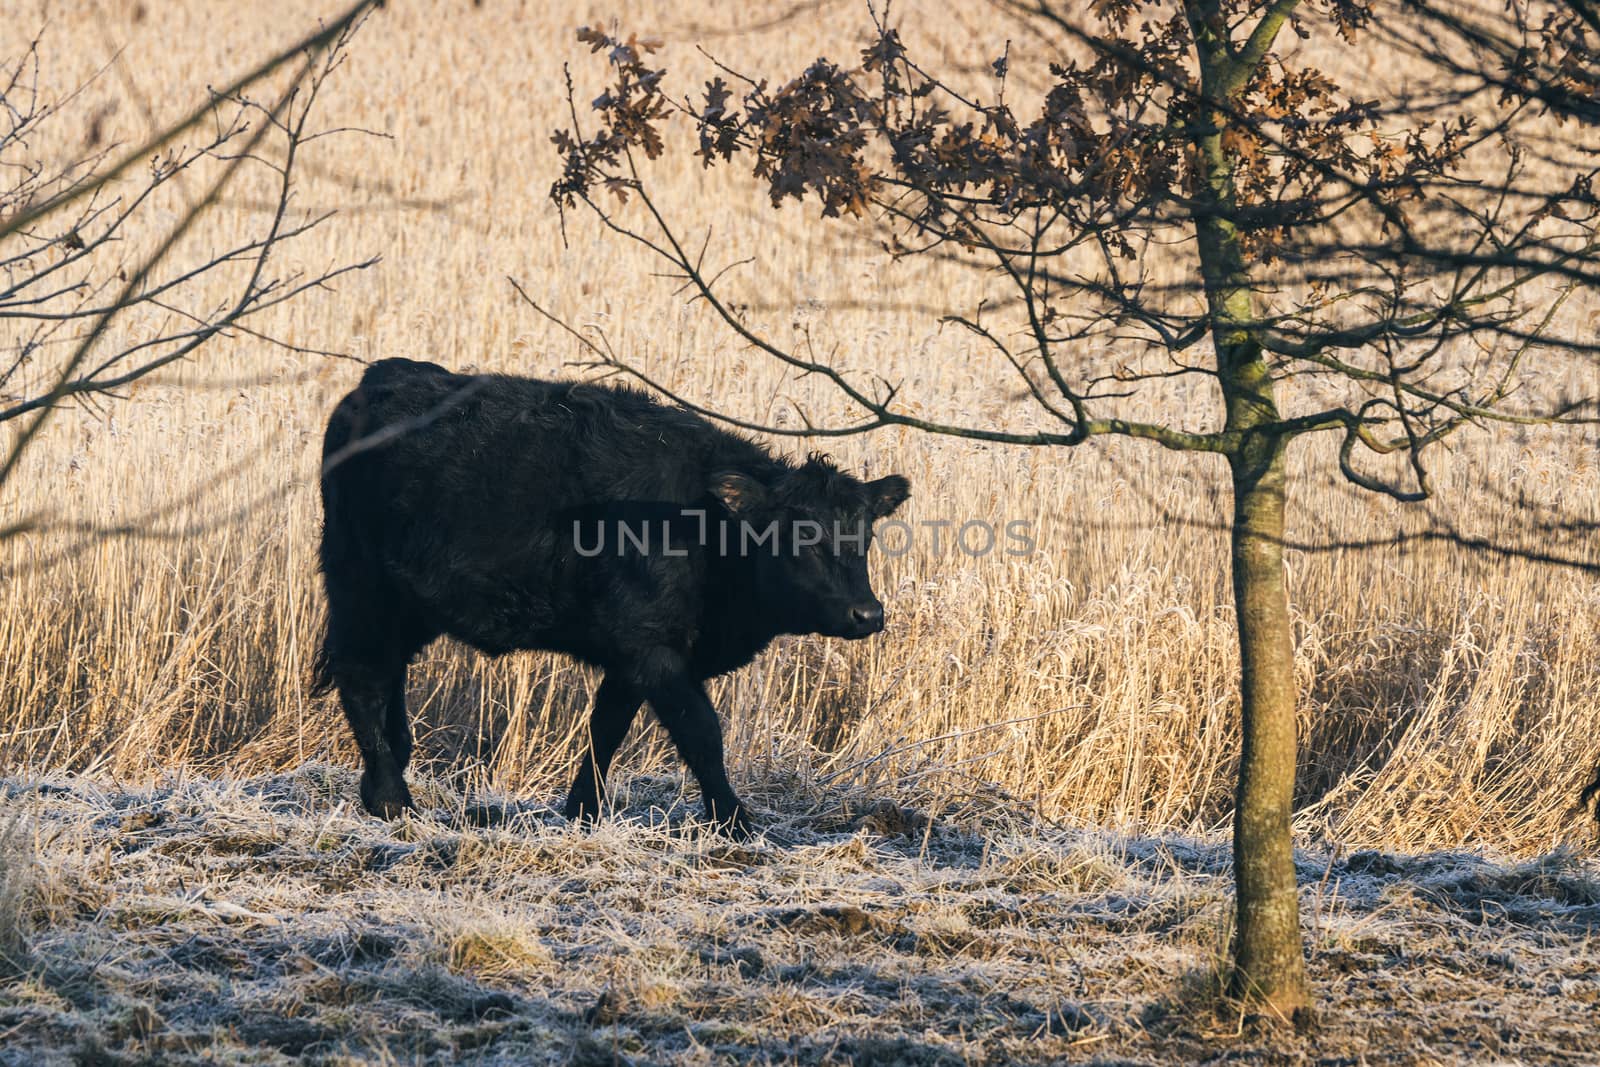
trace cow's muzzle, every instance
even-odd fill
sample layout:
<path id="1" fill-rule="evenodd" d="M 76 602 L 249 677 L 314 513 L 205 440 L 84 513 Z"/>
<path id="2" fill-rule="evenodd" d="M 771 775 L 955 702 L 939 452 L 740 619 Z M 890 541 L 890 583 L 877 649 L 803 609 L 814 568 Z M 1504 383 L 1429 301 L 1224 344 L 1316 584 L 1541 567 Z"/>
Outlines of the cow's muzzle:
<path id="1" fill-rule="evenodd" d="M 850 607 L 847 612 L 848 624 L 847 637 L 854 639 L 864 638 L 882 631 L 885 626 L 885 616 L 882 604 L 874 600 L 857 604 Z"/>

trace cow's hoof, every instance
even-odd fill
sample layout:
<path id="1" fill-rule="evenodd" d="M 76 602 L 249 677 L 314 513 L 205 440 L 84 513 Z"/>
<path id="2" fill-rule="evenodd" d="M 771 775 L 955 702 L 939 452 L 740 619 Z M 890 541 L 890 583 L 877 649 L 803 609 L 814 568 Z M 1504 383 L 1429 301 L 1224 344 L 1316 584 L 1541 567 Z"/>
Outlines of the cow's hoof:
<path id="1" fill-rule="evenodd" d="M 375 817 L 389 821 L 397 819 L 406 812 L 415 810 L 415 804 L 407 800 L 382 800 L 366 804 L 366 810 Z"/>
<path id="2" fill-rule="evenodd" d="M 748 840 L 754 834 L 754 828 L 746 810 L 742 803 L 736 803 L 726 807 L 720 805 L 708 808 L 707 817 L 717 831 L 736 841 Z"/>
<path id="3" fill-rule="evenodd" d="M 563 815 L 569 820 L 590 826 L 599 819 L 601 812 L 601 804 L 597 797 L 572 794 L 567 799 L 563 807 Z"/>
<path id="4" fill-rule="evenodd" d="M 360 786 L 361 801 L 366 811 L 375 817 L 387 820 L 397 819 L 407 810 L 415 810 L 415 805 L 403 778 L 379 782 L 375 781 L 369 771 L 362 775 Z"/>

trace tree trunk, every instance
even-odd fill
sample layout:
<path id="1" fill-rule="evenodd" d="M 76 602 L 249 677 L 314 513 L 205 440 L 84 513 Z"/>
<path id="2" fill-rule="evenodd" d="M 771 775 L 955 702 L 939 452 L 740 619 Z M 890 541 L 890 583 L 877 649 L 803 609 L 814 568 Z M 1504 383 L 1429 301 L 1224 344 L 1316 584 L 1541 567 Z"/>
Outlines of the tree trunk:
<path id="1" fill-rule="evenodd" d="M 1282 550 L 1286 480 L 1283 442 L 1277 439 L 1258 448 L 1246 448 L 1231 458 L 1235 507 L 1231 536 L 1232 574 L 1241 660 L 1242 750 L 1234 817 L 1234 864 L 1237 920 L 1231 993 L 1290 1019 L 1309 1007 L 1292 843 L 1291 818 L 1297 754 L 1295 685 L 1292 642 Z"/>
<path id="2" fill-rule="evenodd" d="M 1256 294 L 1238 226 L 1232 159 L 1222 137 L 1227 118 L 1222 107 L 1199 108 L 1189 124 L 1199 179 L 1195 228 L 1226 415 L 1233 488 L 1232 570 L 1241 658 L 1242 751 L 1234 820 L 1234 860 L 1237 921 L 1230 991 L 1239 999 L 1291 1018 L 1309 1009 L 1291 831 L 1291 813 L 1297 754 L 1292 639 L 1282 555 L 1286 478 L 1285 449 L 1272 374 L 1257 338 Z M 1193 0 L 1184 6 L 1194 37 L 1203 98 L 1222 102 L 1240 90 L 1294 7 L 1292 0 L 1280 0 L 1268 9 L 1245 48 L 1231 43 L 1228 15 L 1216 0 Z"/>

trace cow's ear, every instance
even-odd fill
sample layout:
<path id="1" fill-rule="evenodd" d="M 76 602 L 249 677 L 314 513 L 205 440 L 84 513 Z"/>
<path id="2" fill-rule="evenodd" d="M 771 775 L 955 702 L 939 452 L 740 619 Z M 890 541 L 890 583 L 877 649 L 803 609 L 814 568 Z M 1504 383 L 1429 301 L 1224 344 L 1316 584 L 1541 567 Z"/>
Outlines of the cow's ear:
<path id="1" fill-rule="evenodd" d="M 767 496 L 766 487 L 754 478 L 737 471 L 724 471 L 713 475 L 709 490 L 731 513 L 747 512 L 761 505 Z"/>
<path id="2" fill-rule="evenodd" d="M 898 509 L 908 497 L 910 490 L 909 481 L 901 475 L 890 475 L 866 484 L 870 502 L 869 507 L 873 518 L 885 518 Z"/>

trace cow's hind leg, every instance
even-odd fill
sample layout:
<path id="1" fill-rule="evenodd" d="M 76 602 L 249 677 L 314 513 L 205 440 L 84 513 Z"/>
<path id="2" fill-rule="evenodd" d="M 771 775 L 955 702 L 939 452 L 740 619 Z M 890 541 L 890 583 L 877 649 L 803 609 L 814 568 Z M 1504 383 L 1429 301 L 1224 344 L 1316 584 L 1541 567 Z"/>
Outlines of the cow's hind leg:
<path id="1" fill-rule="evenodd" d="M 590 819 L 599 815 L 605 792 L 605 779 L 614 756 L 625 737 L 643 701 L 643 696 L 637 688 L 608 674 L 601 682 L 589 720 L 589 749 L 579 767 L 564 808 L 565 816 L 571 819 Z"/>
<path id="2" fill-rule="evenodd" d="M 406 724 L 403 692 L 409 648 L 399 637 L 392 607 L 371 582 L 356 586 L 330 576 L 328 628 L 319 671 L 322 682 L 335 688 L 365 765 L 360 783 L 360 798 L 366 811 L 381 818 L 393 818 L 414 805 L 403 775 L 411 750 L 410 727 Z"/>
<path id="3" fill-rule="evenodd" d="M 360 797 L 364 808 L 374 816 L 392 820 L 414 804 L 404 779 L 405 760 L 409 758 L 409 728 L 406 729 L 406 745 L 398 753 L 391 741 L 388 717 L 391 701 L 398 688 L 403 687 L 404 663 L 391 660 L 376 662 L 341 660 L 332 665 L 334 680 L 344 712 L 360 749 L 364 767 L 360 783 Z"/>
<path id="4" fill-rule="evenodd" d="M 390 662 L 390 678 L 384 714 L 384 733 L 399 769 L 403 772 L 408 768 L 413 749 L 413 738 L 406 706 L 406 676 L 409 664 L 419 651 L 438 636 L 437 632 L 430 630 L 414 619 L 393 642 L 393 652 L 387 658 Z M 393 664 L 397 656 L 398 666 Z"/>

